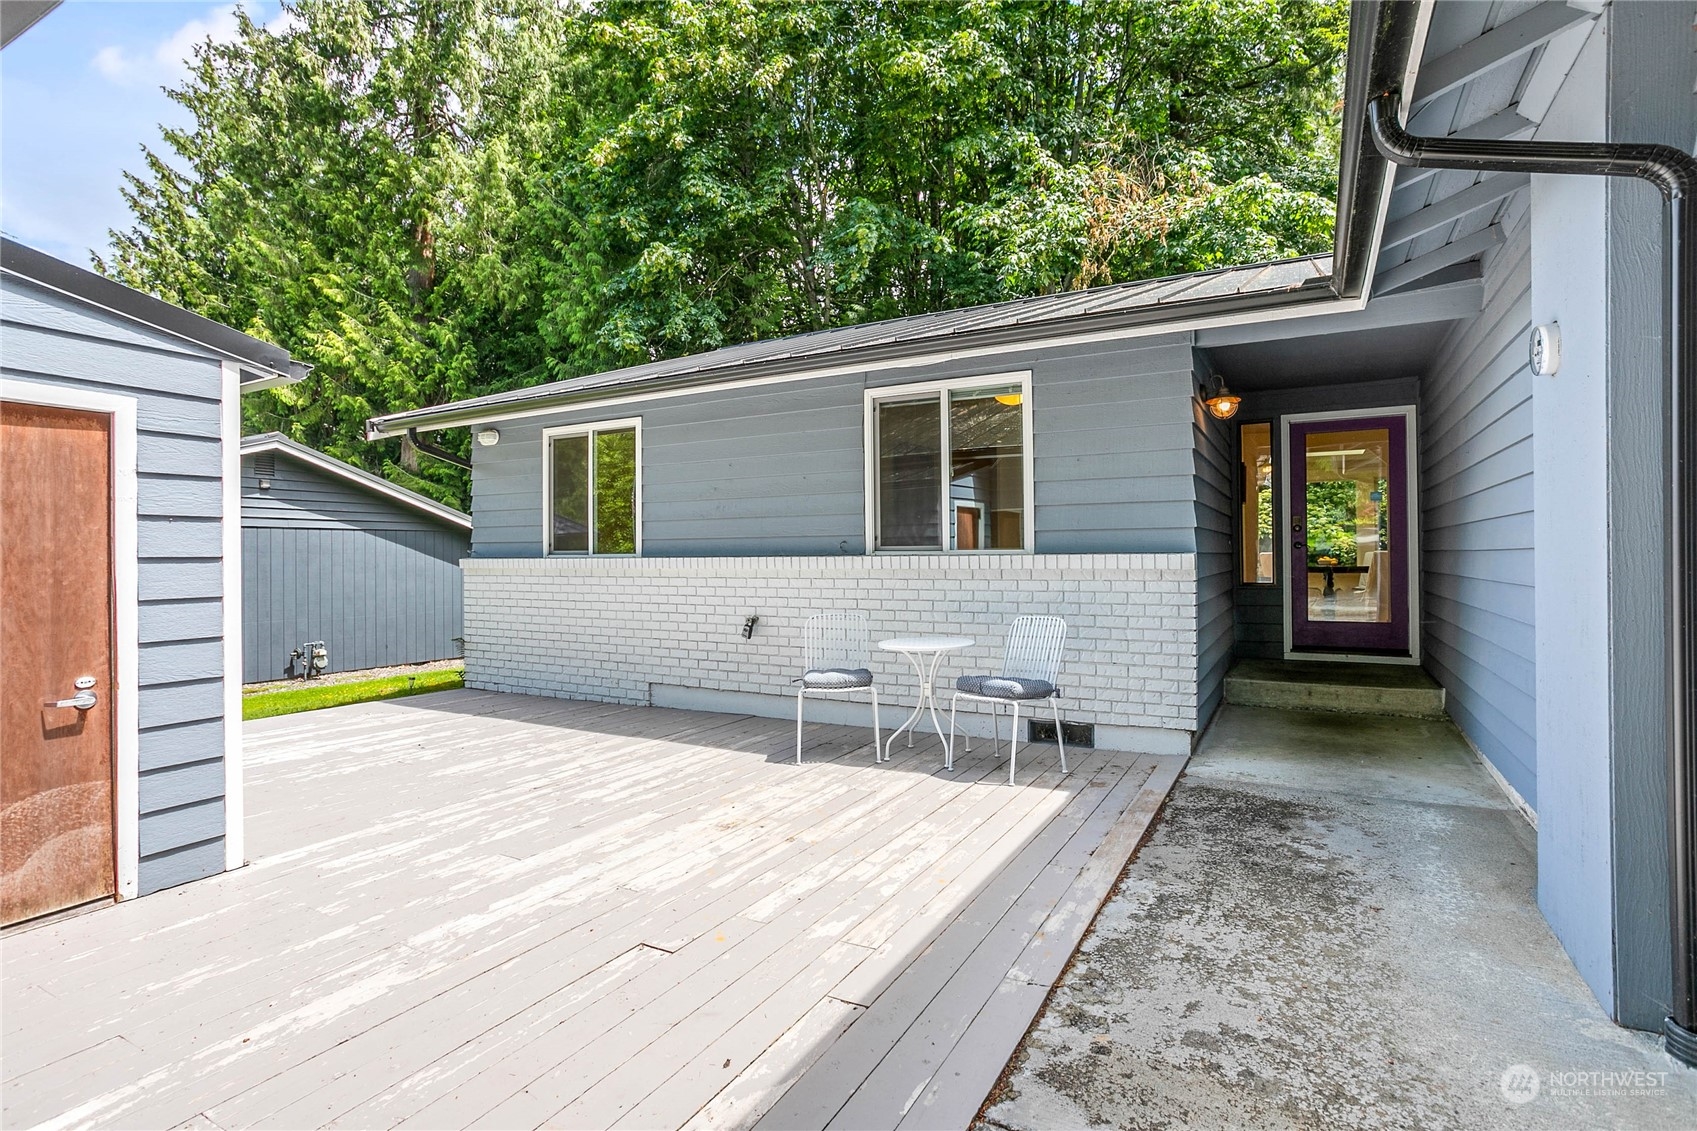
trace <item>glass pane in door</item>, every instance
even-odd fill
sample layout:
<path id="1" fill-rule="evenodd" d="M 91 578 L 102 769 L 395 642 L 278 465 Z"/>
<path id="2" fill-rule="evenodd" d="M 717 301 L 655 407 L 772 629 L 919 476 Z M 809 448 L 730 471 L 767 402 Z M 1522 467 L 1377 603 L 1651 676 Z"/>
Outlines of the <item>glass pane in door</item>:
<path id="1" fill-rule="evenodd" d="M 1388 412 L 1375 416 L 1290 422 L 1288 519 L 1290 573 L 1287 588 L 1291 648 L 1295 650 L 1402 655 L 1411 654 L 1411 516 L 1408 506 L 1409 417 Z"/>
<path id="2" fill-rule="evenodd" d="M 1305 562 L 1307 619 L 1313 621 L 1388 623 L 1392 618 L 1389 555 L 1399 548 L 1393 545 L 1392 515 L 1400 503 L 1393 490 L 1391 429 L 1377 427 L 1332 431 L 1311 431 L 1302 439 L 1305 468 Z"/>

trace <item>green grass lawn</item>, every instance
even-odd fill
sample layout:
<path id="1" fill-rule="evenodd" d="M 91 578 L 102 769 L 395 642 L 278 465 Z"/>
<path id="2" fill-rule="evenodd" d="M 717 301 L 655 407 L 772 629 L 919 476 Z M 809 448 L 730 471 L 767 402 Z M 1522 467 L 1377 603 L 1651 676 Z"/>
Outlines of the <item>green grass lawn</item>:
<path id="1" fill-rule="evenodd" d="M 463 672 L 459 670 L 431 670 L 411 675 L 404 674 L 357 682 L 315 685 L 310 684 L 281 690 L 250 693 L 244 696 L 243 708 L 244 721 L 344 705 L 460 688 L 463 684 Z"/>

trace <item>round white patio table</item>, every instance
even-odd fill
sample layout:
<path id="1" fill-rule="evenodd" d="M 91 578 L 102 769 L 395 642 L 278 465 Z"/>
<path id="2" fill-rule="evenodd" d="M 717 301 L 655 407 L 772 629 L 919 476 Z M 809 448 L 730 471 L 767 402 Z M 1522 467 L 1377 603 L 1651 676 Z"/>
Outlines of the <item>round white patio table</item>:
<path id="1" fill-rule="evenodd" d="M 975 639 L 955 636 L 907 636 L 883 640 L 878 643 L 878 649 L 902 654 L 912 666 L 919 681 L 918 701 L 910 717 L 891 734 L 885 745 L 882 759 L 887 761 L 896 738 L 905 731 L 909 734 L 907 746 L 912 747 L 914 726 L 928 707 L 934 727 L 947 748 L 949 740 L 941 725 L 934 697 L 935 674 L 944 654 L 973 647 Z"/>

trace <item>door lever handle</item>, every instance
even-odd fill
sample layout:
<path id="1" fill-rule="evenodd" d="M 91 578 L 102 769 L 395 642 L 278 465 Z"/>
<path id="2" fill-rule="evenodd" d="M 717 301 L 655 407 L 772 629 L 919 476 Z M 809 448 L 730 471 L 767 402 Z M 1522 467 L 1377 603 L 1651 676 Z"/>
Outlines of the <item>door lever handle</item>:
<path id="1" fill-rule="evenodd" d="M 57 708 L 72 708 L 83 711 L 93 708 L 98 702 L 96 693 L 91 690 L 84 689 L 77 692 L 72 698 L 60 700 L 50 704 Z"/>

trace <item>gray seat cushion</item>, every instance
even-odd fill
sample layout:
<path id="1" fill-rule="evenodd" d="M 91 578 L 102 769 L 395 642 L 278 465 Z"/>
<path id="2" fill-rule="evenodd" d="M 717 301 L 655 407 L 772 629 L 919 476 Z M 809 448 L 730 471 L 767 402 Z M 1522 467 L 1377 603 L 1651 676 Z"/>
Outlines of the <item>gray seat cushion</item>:
<path id="1" fill-rule="evenodd" d="M 1056 686 L 1044 680 L 990 675 L 968 675 L 957 678 L 956 688 L 959 692 L 991 698 L 1015 700 L 1045 699 L 1060 694 Z"/>
<path id="2" fill-rule="evenodd" d="M 826 690 L 845 690 L 872 686 L 873 678 L 869 669 L 814 669 L 806 671 L 801 679 L 802 686 L 807 689 Z"/>

